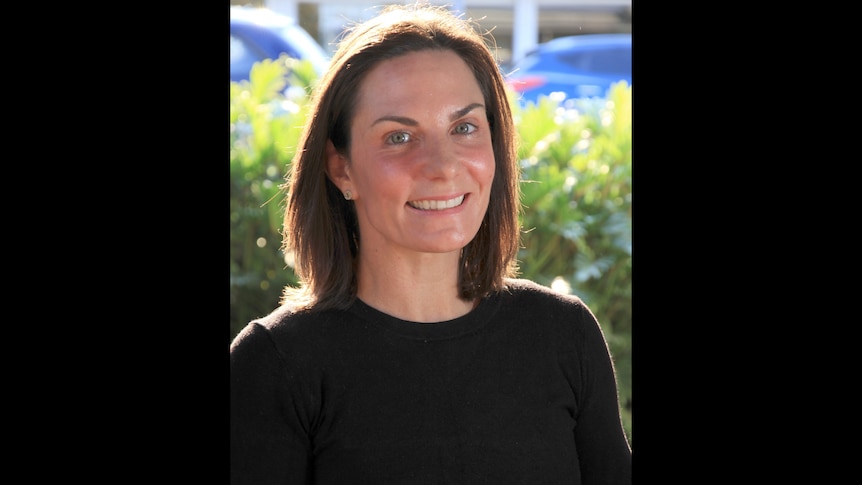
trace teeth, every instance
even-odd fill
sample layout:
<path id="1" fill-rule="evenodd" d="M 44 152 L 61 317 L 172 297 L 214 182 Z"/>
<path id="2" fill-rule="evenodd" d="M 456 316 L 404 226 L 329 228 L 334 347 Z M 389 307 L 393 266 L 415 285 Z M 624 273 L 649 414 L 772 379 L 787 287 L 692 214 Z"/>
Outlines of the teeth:
<path id="1" fill-rule="evenodd" d="M 458 206 L 464 201 L 464 195 L 445 201 L 432 200 L 410 201 L 409 205 L 415 208 L 423 210 L 442 210 Z"/>

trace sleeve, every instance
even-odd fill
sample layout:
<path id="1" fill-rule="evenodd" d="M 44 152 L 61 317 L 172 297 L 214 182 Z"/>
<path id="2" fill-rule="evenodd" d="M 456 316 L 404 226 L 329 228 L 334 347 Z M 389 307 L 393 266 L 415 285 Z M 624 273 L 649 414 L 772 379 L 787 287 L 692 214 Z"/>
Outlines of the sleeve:
<path id="1" fill-rule="evenodd" d="M 237 335 L 230 347 L 230 473 L 232 485 L 304 484 L 311 483 L 311 451 L 307 413 L 303 413 L 302 393 L 297 390 L 296 377 L 291 375 L 283 357 L 278 351 L 270 333 L 265 327 L 252 322 Z"/>
<path id="2" fill-rule="evenodd" d="M 626 485 L 631 483 L 632 452 L 622 424 L 615 371 L 608 345 L 596 318 L 586 306 L 582 306 L 580 319 L 583 324 L 577 357 L 579 370 L 577 379 L 579 383 L 577 424 L 575 428 L 575 440 L 578 453 L 583 484 Z"/>

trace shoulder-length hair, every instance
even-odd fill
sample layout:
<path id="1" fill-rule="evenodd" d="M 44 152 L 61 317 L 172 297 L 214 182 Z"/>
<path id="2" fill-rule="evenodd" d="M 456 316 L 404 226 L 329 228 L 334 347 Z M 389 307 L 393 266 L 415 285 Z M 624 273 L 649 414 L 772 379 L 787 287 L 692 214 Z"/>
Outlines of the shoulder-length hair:
<path id="1" fill-rule="evenodd" d="M 300 280 L 300 287 L 285 287 L 281 304 L 291 304 L 296 310 L 309 309 L 347 308 L 356 296 L 356 259 L 358 254 L 359 230 L 354 206 L 327 177 L 325 148 L 330 139 L 339 153 L 348 153 L 350 145 L 350 127 L 354 114 L 358 89 L 362 80 L 381 61 L 424 50 L 451 50 L 460 56 L 472 70 L 481 90 L 490 127 L 496 167 L 487 211 L 476 236 L 461 250 L 458 286 L 460 297 L 467 299 L 482 297 L 501 289 L 505 278 L 515 276 L 518 270 L 516 258 L 520 243 L 520 195 L 517 138 L 504 80 L 490 47 L 494 39 L 479 30 L 475 22 L 454 15 L 443 7 L 415 4 L 388 6 L 375 17 L 345 31 L 331 60 L 329 70 L 320 78 L 310 101 L 311 110 L 283 189 L 286 194 L 282 249 L 295 259 L 294 271 Z"/>

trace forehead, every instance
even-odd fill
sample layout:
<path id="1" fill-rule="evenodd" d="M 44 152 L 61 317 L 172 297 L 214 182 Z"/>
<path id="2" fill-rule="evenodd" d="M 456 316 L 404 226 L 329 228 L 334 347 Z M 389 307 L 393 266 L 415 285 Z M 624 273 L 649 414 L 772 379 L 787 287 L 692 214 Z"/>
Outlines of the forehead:
<path id="1" fill-rule="evenodd" d="M 451 103 L 464 105 L 476 102 L 483 103 L 482 92 L 473 72 L 464 60 L 452 50 L 423 50 L 381 61 L 370 70 L 361 83 L 357 95 L 357 108 L 377 110 L 420 105 L 424 103 L 446 104 Z"/>

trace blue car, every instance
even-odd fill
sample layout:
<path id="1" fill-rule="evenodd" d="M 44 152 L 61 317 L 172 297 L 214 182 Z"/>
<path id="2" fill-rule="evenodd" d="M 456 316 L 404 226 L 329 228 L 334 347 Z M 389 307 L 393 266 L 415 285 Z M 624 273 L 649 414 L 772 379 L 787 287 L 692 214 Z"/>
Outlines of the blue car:
<path id="1" fill-rule="evenodd" d="M 329 62 L 328 55 L 317 41 L 292 18 L 265 8 L 230 6 L 230 80 L 236 82 L 248 79 L 251 68 L 254 63 L 266 59 L 277 59 L 280 54 L 284 53 L 295 59 L 310 61 L 319 76 L 324 72 Z"/>
<path id="2" fill-rule="evenodd" d="M 513 90 L 517 93 L 522 104 L 536 102 L 540 96 L 546 96 L 559 91 L 567 99 L 606 97 L 611 86 L 622 80 L 632 85 L 632 37 L 630 33 L 610 33 L 608 34 L 590 34 L 562 37 L 541 44 L 514 65 L 508 80 Z"/>

